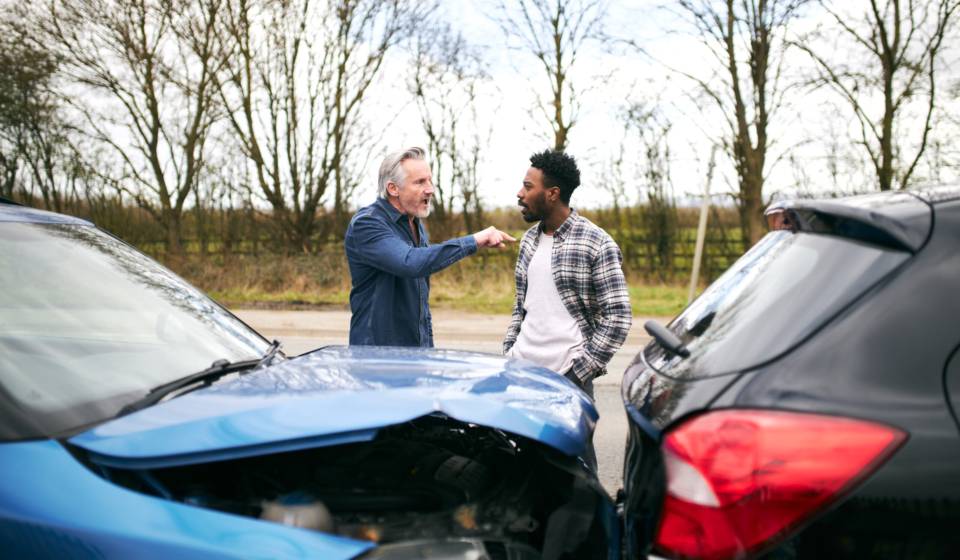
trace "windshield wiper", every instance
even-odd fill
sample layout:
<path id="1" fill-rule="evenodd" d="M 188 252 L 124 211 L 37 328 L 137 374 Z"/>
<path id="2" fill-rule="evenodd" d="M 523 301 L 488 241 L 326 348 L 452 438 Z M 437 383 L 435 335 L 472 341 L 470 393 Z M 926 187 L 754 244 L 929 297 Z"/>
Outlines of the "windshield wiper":
<path id="1" fill-rule="evenodd" d="M 214 362 L 209 368 L 154 388 L 145 396 L 123 407 L 116 416 L 120 417 L 141 410 L 155 404 L 173 392 L 196 383 L 203 383 L 208 386 L 218 379 L 231 373 L 250 370 L 258 365 L 261 361 L 253 360 L 232 362 L 222 359 Z"/>
<path id="2" fill-rule="evenodd" d="M 251 371 L 257 370 L 269 366 L 282 346 L 282 341 L 275 339 L 268 348 L 261 359 Z"/>
<path id="3" fill-rule="evenodd" d="M 202 383 L 207 386 L 224 376 L 234 372 L 245 373 L 267 367 L 272 363 L 283 343 L 278 340 L 274 340 L 267 349 L 261 359 L 233 362 L 223 359 L 213 362 L 209 368 L 154 388 L 145 396 L 125 406 L 118 412 L 117 417 L 123 416 L 143 409 L 159 402 L 172 393 L 196 383 Z"/>

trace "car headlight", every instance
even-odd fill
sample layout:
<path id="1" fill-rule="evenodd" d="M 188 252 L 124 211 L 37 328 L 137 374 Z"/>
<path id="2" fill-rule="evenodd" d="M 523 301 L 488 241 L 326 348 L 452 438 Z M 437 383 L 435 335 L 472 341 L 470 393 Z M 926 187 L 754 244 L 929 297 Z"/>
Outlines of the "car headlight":
<path id="1" fill-rule="evenodd" d="M 485 541 L 477 539 L 457 539 L 453 540 L 434 540 L 410 541 L 380 546 L 359 557 L 357 560 L 488 560 L 494 559 L 519 560 L 539 560 L 540 555 L 535 549 L 514 543 L 495 541 Z"/>

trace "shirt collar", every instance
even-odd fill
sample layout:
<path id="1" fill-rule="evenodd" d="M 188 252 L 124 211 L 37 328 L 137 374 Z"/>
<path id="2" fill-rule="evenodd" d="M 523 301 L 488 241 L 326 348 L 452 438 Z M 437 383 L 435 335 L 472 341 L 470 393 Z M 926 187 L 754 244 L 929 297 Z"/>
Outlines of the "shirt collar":
<path id="1" fill-rule="evenodd" d="M 386 199 L 377 196 L 377 201 L 380 205 L 387 213 L 391 221 L 396 222 L 400 221 L 403 218 L 407 218 L 407 216 L 398 210 Z"/>
<path id="2" fill-rule="evenodd" d="M 578 214 L 575 209 L 571 208 L 571 213 L 561 226 L 555 232 L 554 237 L 558 237 L 562 240 L 573 226 L 578 217 Z M 538 227 L 538 233 L 544 233 L 544 223 L 541 221 Z"/>

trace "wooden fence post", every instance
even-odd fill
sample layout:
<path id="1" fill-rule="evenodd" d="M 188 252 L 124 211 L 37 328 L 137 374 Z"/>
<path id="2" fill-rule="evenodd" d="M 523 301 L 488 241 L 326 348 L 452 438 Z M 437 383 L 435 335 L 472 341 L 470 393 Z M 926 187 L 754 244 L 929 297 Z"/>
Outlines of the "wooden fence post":
<path id="1" fill-rule="evenodd" d="M 698 228 L 697 238 L 688 297 L 688 305 L 693 301 L 695 294 L 706 231 L 707 217 L 710 201 L 710 189 L 715 163 L 715 156 L 717 145 L 713 144 L 711 153 L 701 209 Z"/>

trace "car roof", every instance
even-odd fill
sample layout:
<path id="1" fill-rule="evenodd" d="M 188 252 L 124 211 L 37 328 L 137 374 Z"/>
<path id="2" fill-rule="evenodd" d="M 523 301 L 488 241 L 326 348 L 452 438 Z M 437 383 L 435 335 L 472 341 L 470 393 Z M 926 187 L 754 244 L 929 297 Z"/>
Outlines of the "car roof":
<path id="1" fill-rule="evenodd" d="M 875 241 L 883 238 L 885 244 L 915 252 L 925 244 L 932 227 L 932 205 L 913 192 L 897 191 L 885 191 L 861 195 L 830 199 L 802 199 L 782 201 L 770 205 L 766 211 L 768 215 L 782 211 L 790 212 L 800 231 L 818 231 L 822 233 L 830 232 L 838 235 L 861 238 L 865 234 Z M 861 226 L 869 228 L 864 230 Z"/>
<path id="2" fill-rule="evenodd" d="M 960 199 L 960 183 L 937 185 L 913 189 L 906 191 L 911 193 L 932 205 L 936 204 Z"/>
<path id="3" fill-rule="evenodd" d="M 91 222 L 67 215 L 31 208 L 17 203 L 4 198 L 0 198 L 0 222 L 38 223 L 92 226 Z"/>

